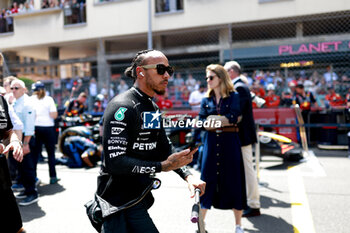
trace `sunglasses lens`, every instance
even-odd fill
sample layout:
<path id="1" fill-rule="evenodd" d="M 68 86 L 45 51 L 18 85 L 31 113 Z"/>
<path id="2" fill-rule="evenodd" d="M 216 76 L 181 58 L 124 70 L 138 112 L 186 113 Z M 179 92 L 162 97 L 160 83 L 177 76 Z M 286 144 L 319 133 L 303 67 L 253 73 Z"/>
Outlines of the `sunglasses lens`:
<path id="1" fill-rule="evenodd" d="M 164 75 L 164 74 L 166 70 L 166 66 L 162 64 L 158 64 L 157 67 L 157 73 L 160 75 Z"/>
<path id="2" fill-rule="evenodd" d="M 167 67 L 167 71 L 170 77 L 171 76 L 172 76 L 174 72 L 174 71 L 173 67 L 169 66 Z"/>
<path id="3" fill-rule="evenodd" d="M 164 75 L 165 72 L 168 72 L 169 76 L 173 76 L 172 75 L 174 72 L 173 68 L 170 66 L 168 66 L 168 67 L 162 64 L 158 64 L 157 67 L 157 73 L 160 75 Z"/>

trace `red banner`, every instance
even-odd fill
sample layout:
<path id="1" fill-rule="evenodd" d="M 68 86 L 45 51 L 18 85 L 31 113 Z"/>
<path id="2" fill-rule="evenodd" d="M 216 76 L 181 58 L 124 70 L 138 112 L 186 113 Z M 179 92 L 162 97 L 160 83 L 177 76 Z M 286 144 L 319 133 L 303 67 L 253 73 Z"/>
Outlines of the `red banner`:
<path id="1" fill-rule="evenodd" d="M 290 108 L 269 108 L 267 109 L 261 108 L 259 109 L 253 109 L 254 118 L 256 123 L 261 124 L 296 124 L 296 115 L 294 109 Z M 289 138 L 295 142 L 297 142 L 297 132 L 295 127 L 273 127 L 273 130 L 278 134 L 280 134 Z M 169 111 L 164 111 L 165 115 L 179 115 L 186 114 L 192 117 L 196 117 L 198 115 L 198 111 L 184 110 L 167 110 Z"/>
<path id="2" fill-rule="evenodd" d="M 270 108 L 268 109 L 253 109 L 254 118 L 256 123 L 261 124 L 296 124 L 296 115 L 294 109 L 288 108 Z M 295 142 L 297 142 L 297 132 L 295 127 L 274 127 L 273 129 L 275 130 L 277 134 L 280 134 L 289 138 Z"/>

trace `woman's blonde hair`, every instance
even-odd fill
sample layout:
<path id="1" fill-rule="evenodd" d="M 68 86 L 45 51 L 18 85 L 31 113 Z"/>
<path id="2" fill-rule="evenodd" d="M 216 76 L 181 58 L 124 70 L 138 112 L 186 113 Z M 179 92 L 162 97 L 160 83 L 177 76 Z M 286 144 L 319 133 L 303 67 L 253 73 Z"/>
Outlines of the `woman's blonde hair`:
<path id="1" fill-rule="evenodd" d="M 231 91 L 232 92 L 235 91 L 234 87 L 228 73 L 223 66 L 222 66 L 218 64 L 211 64 L 206 67 L 206 72 L 209 71 L 211 71 L 215 73 L 221 81 L 220 84 L 220 91 L 222 98 L 225 98 L 229 96 Z M 209 97 L 214 95 L 214 90 L 208 87 L 208 90 L 206 94 L 206 97 Z"/>
<path id="2" fill-rule="evenodd" d="M 42 89 L 42 88 L 38 90 L 33 93 L 34 94 L 36 95 L 38 99 L 43 99 L 45 97 L 46 93 L 45 89 Z"/>

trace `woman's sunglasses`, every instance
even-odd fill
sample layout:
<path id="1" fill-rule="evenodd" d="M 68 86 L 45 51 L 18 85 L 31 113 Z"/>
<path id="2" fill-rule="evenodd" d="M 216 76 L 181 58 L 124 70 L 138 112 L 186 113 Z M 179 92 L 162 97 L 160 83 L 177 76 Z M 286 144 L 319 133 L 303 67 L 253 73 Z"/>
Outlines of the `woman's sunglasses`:
<path id="1" fill-rule="evenodd" d="M 21 88 L 19 87 L 13 87 L 9 89 L 13 90 L 17 90 Z"/>
<path id="2" fill-rule="evenodd" d="M 213 80 L 215 76 L 209 76 L 205 78 L 208 79 L 211 81 Z"/>
<path id="3" fill-rule="evenodd" d="M 160 75 L 164 75 L 166 71 L 167 73 L 168 71 L 169 76 L 172 76 L 174 72 L 174 71 L 173 67 L 169 66 L 165 66 L 164 64 L 152 64 L 148 65 L 145 65 L 141 66 L 142 68 L 147 69 L 156 69 L 158 74 Z"/>

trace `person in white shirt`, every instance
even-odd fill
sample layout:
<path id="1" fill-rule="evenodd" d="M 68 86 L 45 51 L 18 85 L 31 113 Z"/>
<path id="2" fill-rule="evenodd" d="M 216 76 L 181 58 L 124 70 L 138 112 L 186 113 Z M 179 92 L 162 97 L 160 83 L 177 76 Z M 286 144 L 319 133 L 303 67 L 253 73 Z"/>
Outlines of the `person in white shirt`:
<path id="1" fill-rule="evenodd" d="M 46 95 L 44 83 L 37 82 L 32 85 L 33 95 L 31 99 L 33 106 L 36 112 L 35 127 L 35 136 L 36 140 L 35 147 L 35 155 L 37 160 L 42 151 L 42 145 L 44 144 L 48 155 L 48 159 L 50 180 L 50 184 L 56 184 L 59 180 L 57 177 L 55 167 L 55 149 L 56 135 L 54 125 L 54 119 L 57 118 L 57 109 L 54 101 L 52 97 Z"/>
<path id="2" fill-rule="evenodd" d="M 336 73 L 334 72 L 333 71 L 333 67 L 331 66 L 327 66 L 327 72 L 323 75 L 328 85 L 332 85 L 333 81 L 337 81 L 338 79 L 338 77 Z"/>
<path id="3" fill-rule="evenodd" d="M 123 79 L 122 80 L 121 78 L 120 83 L 117 88 L 118 92 L 118 94 L 120 94 L 128 90 L 129 88 L 129 87 Z"/>
<path id="4" fill-rule="evenodd" d="M 186 85 L 188 90 L 191 92 L 195 90 L 196 81 L 193 77 L 192 74 L 189 74 L 187 80 L 185 81 L 185 85 Z"/>
<path id="5" fill-rule="evenodd" d="M 205 90 L 206 86 L 207 85 L 201 84 L 199 90 L 194 90 L 196 91 L 191 92 L 189 99 L 189 103 L 193 111 L 199 111 L 200 110 L 201 102 L 205 94 Z"/>
<path id="6" fill-rule="evenodd" d="M 89 85 L 89 89 L 88 102 L 88 111 L 92 111 L 94 106 L 94 102 L 97 95 L 98 94 L 97 83 L 95 78 L 91 78 Z"/>

